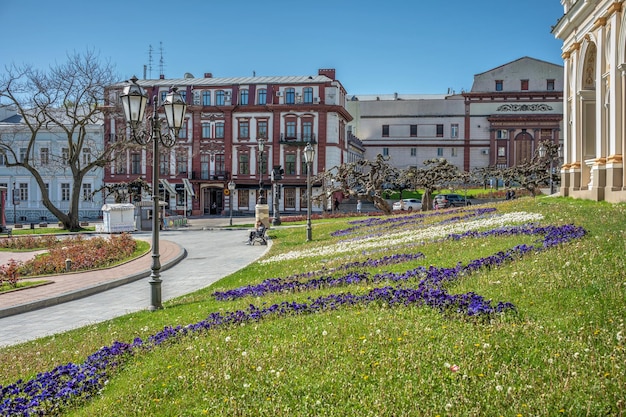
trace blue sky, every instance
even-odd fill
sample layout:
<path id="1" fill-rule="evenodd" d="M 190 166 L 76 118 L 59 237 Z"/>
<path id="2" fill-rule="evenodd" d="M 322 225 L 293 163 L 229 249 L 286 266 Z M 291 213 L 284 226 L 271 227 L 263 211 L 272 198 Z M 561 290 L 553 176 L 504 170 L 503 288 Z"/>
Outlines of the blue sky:
<path id="1" fill-rule="evenodd" d="M 90 50 L 114 64 L 119 80 L 128 79 L 134 74 L 142 79 L 144 65 L 149 65 L 149 50 L 152 45 L 152 78 L 158 77 L 162 49 L 165 78 L 181 78 L 186 71 L 200 78 L 207 71 L 218 77 L 295 75 L 315 75 L 319 68 L 335 68 L 337 77 L 350 94 L 442 94 L 450 88 L 458 92 L 471 89 L 474 75 L 526 56 L 562 65 L 561 42 L 549 32 L 564 12 L 559 0 L 394 0 L 378 1 L 356 0 L 318 0 L 313 2 L 293 0 L 220 0 L 156 1 L 0 0 L 3 41 L 0 45 L 0 73 L 9 63 L 28 64 L 43 70 L 56 63 L 65 63 L 68 53 Z"/>

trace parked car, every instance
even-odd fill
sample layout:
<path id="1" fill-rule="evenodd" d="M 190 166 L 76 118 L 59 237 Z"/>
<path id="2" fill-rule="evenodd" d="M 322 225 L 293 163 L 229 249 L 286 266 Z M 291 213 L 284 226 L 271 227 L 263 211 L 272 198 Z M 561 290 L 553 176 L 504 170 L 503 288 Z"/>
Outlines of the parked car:
<path id="1" fill-rule="evenodd" d="M 458 194 L 440 194 L 435 197 L 433 203 L 433 209 L 440 209 L 452 207 L 458 207 L 471 205 L 471 201 L 465 198 L 465 197 Z"/>
<path id="2" fill-rule="evenodd" d="M 422 204 L 420 200 L 413 198 L 403 199 L 393 203 L 393 208 L 392 206 L 393 211 L 410 211 L 408 212 L 420 210 L 422 208 Z"/>

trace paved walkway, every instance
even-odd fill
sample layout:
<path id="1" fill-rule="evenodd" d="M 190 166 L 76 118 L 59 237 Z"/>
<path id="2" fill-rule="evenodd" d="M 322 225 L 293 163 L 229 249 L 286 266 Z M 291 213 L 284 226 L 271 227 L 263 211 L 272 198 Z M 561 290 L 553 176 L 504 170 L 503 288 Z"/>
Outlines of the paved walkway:
<path id="1" fill-rule="evenodd" d="M 88 325 L 147 308 L 150 303 L 150 286 L 148 282 L 152 259 L 150 253 L 140 258 L 117 267 L 104 270 L 50 277 L 54 283 L 36 288 L 0 294 L 0 347 L 14 344 Z M 164 301 L 201 289 L 238 270 L 262 256 L 269 247 L 260 245 L 245 246 L 248 231 L 224 228 L 229 222 L 229 218 L 190 219 L 190 226 L 176 230 L 168 230 L 160 232 L 160 252 L 162 288 L 162 297 Z M 150 241 L 151 232 L 137 232 L 134 237 Z M 252 218 L 235 218 L 234 223 L 254 223 Z"/>

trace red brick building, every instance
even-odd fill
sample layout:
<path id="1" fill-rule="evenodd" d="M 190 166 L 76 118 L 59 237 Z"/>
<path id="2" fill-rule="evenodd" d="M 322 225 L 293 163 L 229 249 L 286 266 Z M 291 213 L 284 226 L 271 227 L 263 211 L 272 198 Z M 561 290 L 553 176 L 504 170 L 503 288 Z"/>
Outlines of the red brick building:
<path id="1" fill-rule="evenodd" d="M 162 101 L 171 87 L 176 86 L 187 102 L 187 119 L 176 144 L 171 148 L 162 147 L 157 160 L 161 182 L 161 196 L 171 211 L 196 215 L 219 214 L 228 209 L 227 184 L 232 180 L 237 186 L 232 196 L 234 212 L 254 212 L 261 185 L 268 196 L 268 204 L 272 204 L 270 173 L 274 167 L 280 166 L 284 172 L 281 183 L 280 212 L 306 211 L 306 168 L 303 151 L 308 142 L 314 146 L 316 159 L 312 171 L 312 175 L 348 161 L 348 142 L 345 125 L 353 119 L 345 108 L 346 91 L 336 78 L 334 69 L 320 69 L 315 76 L 261 76 L 226 78 L 214 78 L 209 72 L 202 78 L 196 78 L 189 74 L 179 79 L 146 79 L 137 81 L 150 96 Z M 128 182 L 140 177 L 150 183 L 153 157 L 150 146 L 133 148 L 116 155 L 115 161 L 105 168 L 104 183 L 109 184 Z M 111 141 L 124 139 L 121 133 L 127 131 L 121 113 L 109 112 L 105 120 L 105 138 Z M 109 87 L 110 107 L 118 106 L 120 94 L 125 82 Z M 263 152 L 259 152 L 259 142 L 264 142 Z"/>

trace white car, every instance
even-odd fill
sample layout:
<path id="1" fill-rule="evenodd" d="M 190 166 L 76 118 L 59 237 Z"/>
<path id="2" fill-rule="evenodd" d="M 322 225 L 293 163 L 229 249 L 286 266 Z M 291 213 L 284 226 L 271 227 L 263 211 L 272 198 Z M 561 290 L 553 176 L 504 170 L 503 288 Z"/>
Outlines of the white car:
<path id="1" fill-rule="evenodd" d="M 413 198 L 403 199 L 393 203 L 393 208 L 392 206 L 393 211 L 416 211 L 421 210 L 422 204 L 420 200 Z"/>

